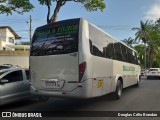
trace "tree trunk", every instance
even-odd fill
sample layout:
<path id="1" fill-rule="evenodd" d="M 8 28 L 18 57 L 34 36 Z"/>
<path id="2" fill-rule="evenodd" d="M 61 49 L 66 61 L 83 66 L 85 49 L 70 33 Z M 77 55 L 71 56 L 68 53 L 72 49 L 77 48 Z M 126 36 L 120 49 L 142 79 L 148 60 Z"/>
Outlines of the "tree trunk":
<path id="1" fill-rule="evenodd" d="M 50 4 L 48 0 L 47 1 L 48 12 L 47 15 L 47 23 L 50 23 L 50 18 L 49 20 L 50 14 Z"/>
<path id="2" fill-rule="evenodd" d="M 144 49 L 144 69 L 146 69 L 146 43 L 143 44 L 145 44 Z"/>
<path id="3" fill-rule="evenodd" d="M 150 66 L 150 45 L 148 43 L 148 69 Z"/>
<path id="4" fill-rule="evenodd" d="M 57 15 L 60 9 L 63 4 L 62 5 L 62 0 L 58 0 L 60 1 L 57 1 L 56 7 L 53 14 L 50 19 L 50 23 L 52 23 L 56 21 L 57 17 Z"/>
<path id="5" fill-rule="evenodd" d="M 153 46 L 151 44 L 150 49 L 150 69 L 152 67 L 153 63 Z"/>

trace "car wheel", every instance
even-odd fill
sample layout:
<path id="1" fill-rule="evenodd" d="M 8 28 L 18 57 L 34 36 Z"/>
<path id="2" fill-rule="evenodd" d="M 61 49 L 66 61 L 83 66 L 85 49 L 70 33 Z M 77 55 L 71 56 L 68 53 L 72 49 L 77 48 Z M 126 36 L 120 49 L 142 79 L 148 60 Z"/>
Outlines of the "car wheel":
<path id="1" fill-rule="evenodd" d="M 49 97 L 47 96 L 39 96 L 38 99 L 43 102 L 50 100 L 49 99 Z"/>
<path id="2" fill-rule="evenodd" d="M 115 98 L 116 99 L 120 99 L 120 98 L 122 95 L 122 91 L 123 87 L 121 81 L 119 80 L 118 79 L 116 87 L 116 91 L 114 92 Z"/>

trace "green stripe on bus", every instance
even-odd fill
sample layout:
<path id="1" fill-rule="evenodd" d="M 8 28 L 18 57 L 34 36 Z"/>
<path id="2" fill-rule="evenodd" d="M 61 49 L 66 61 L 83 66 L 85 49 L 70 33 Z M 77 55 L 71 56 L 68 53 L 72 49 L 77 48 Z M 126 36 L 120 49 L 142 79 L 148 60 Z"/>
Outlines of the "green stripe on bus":
<path id="1" fill-rule="evenodd" d="M 135 71 L 135 67 L 129 66 L 127 66 L 123 65 L 123 71 Z"/>

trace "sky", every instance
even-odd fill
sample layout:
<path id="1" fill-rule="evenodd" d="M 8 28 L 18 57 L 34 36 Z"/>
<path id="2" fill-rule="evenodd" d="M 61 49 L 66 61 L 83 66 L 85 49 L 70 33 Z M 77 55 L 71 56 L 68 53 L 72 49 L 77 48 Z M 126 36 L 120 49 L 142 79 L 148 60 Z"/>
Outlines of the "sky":
<path id="1" fill-rule="evenodd" d="M 106 9 L 102 12 L 100 10 L 95 12 L 87 12 L 81 3 L 69 2 L 64 5 L 61 9 L 58 15 L 58 21 L 61 20 L 73 18 L 78 18 L 82 17 L 87 19 L 90 22 L 101 28 L 112 36 L 119 40 L 127 39 L 130 37 L 135 38 L 135 32 L 137 31 L 133 31 L 132 28 L 139 27 L 140 27 L 140 20 L 144 21 L 144 22 L 148 20 L 155 20 L 160 17 L 160 0 L 104 0 L 106 5 Z M 32 21 L 32 32 L 34 32 L 35 28 L 43 25 L 46 24 L 47 8 L 46 6 L 39 5 L 38 0 L 30 0 L 30 1 L 35 7 L 31 12 L 20 15 L 16 13 L 11 14 L 13 15 L 8 16 L 0 14 L 0 26 L 11 26 L 16 32 L 20 37 L 22 37 L 21 41 L 29 41 L 29 16 L 31 15 L 33 20 Z M 52 14 L 54 9 L 55 5 L 53 3 L 52 10 Z"/>

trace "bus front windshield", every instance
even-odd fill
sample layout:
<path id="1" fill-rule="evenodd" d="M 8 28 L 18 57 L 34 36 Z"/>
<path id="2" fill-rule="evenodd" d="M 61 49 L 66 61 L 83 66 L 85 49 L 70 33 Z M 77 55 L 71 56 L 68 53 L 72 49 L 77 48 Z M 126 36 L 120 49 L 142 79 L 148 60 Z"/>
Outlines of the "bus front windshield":
<path id="1" fill-rule="evenodd" d="M 31 47 L 31 51 L 30 55 L 33 56 L 42 56 L 51 55 L 66 54 L 76 52 L 78 52 L 78 42 L 79 24 L 79 19 L 76 19 L 72 20 L 67 20 L 59 22 L 57 22 L 50 24 L 37 28 L 34 34 L 32 41 Z"/>

